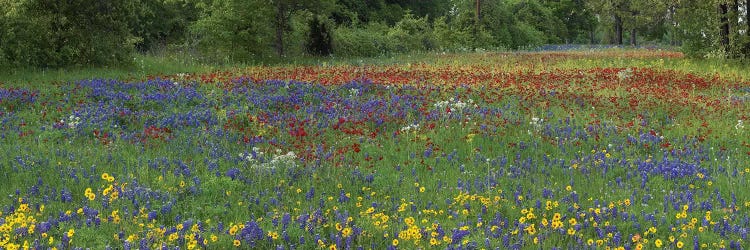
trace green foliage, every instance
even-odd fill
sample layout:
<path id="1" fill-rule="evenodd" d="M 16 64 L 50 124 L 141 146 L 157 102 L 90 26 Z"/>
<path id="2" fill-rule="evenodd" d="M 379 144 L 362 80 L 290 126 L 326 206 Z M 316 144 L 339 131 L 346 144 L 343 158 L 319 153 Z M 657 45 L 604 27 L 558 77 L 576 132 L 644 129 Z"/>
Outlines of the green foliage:
<path id="1" fill-rule="evenodd" d="M 559 20 L 565 27 L 566 32 L 564 36 L 560 36 L 562 42 L 569 43 L 577 43 L 581 44 L 590 42 L 590 35 L 595 29 L 597 20 L 591 9 L 587 8 L 586 2 L 578 0 L 550 0 L 542 2 L 553 12 L 555 18 Z"/>
<path id="2" fill-rule="evenodd" d="M 537 30 L 533 25 L 527 24 L 524 22 L 519 22 L 514 26 L 513 26 L 511 31 L 513 35 L 513 44 L 512 42 L 514 48 L 522 48 L 526 46 L 531 47 L 541 45 L 546 42 L 548 38 L 543 31 Z"/>
<path id="3" fill-rule="evenodd" d="M 258 58 L 270 56 L 272 52 L 271 47 L 273 35 L 273 31 L 270 25 L 272 17 L 266 13 L 272 13 L 271 6 L 260 0 L 231 0 L 227 1 L 216 1 L 205 9 L 205 16 L 200 19 L 191 28 L 199 37 L 199 48 L 205 58 L 212 61 L 235 62 L 248 62 Z"/>
<path id="4" fill-rule="evenodd" d="M 438 46 L 441 50 L 454 51 L 458 49 L 468 36 L 465 32 L 452 28 L 447 21 L 445 17 L 440 17 L 435 20 L 433 27 L 433 32 Z"/>
<path id="5" fill-rule="evenodd" d="M 385 55 L 391 52 L 392 48 L 392 43 L 388 35 L 389 29 L 387 25 L 376 23 L 371 23 L 360 27 L 348 27 L 344 26 L 336 28 L 334 32 L 334 54 L 344 56 L 351 56 L 368 57 Z"/>
<path id="6" fill-rule="evenodd" d="M 744 58 L 750 54 L 750 36 L 748 32 L 747 1 L 705 0 L 509 0 L 505 1 L 475 0 L 438 0 L 426 2 L 419 0 L 154 0 L 112 1 L 86 0 L 52 1 L 43 0 L 0 0 L 0 66 L 54 68 L 99 65 L 131 65 L 134 52 L 157 55 L 184 54 L 209 62 L 264 62 L 308 55 L 326 55 L 330 52 L 344 56 L 371 56 L 418 51 L 464 51 L 526 48 L 544 44 L 581 43 L 627 43 L 632 36 L 635 43 L 680 46 L 686 54 L 696 57 L 723 57 Z M 722 17 L 716 9 L 724 4 L 729 11 L 724 17 L 731 25 L 729 34 L 724 36 L 720 28 Z M 320 26 L 310 26 L 314 18 L 318 18 Z M 333 48 L 324 48 L 330 38 Z"/>
<path id="7" fill-rule="evenodd" d="M 307 43 L 307 52 L 313 55 L 322 56 L 326 56 L 332 54 L 332 37 L 330 29 L 326 23 L 321 21 L 318 17 L 314 17 L 309 23 L 309 33 Z"/>
<path id="8" fill-rule="evenodd" d="M 187 0 L 134 0 L 129 2 L 131 6 L 132 16 L 129 20 L 129 26 L 134 36 L 139 40 L 135 45 L 138 51 L 143 52 L 147 52 L 162 49 L 166 47 L 170 44 L 177 44 L 182 42 L 186 39 L 185 34 L 189 33 L 189 26 L 197 20 L 199 16 L 200 10 L 197 6 L 199 2 Z"/>
<path id="9" fill-rule="evenodd" d="M 522 2 L 514 6 L 513 11 L 515 17 L 518 22 L 517 29 L 521 35 L 525 36 L 528 40 L 519 40 L 515 43 L 516 47 L 527 45 L 537 45 L 543 43 L 557 44 L 562 42 L 564 38 L 568 36 L 568 31 L 566 25 L 558 18 L 554 14 L 552 10 L 543 6 L 539 3 L 534 1 Z"/>
<path id="10" fill-rule="evenodd" d="M 498 30 L 506 29 L 502 22 L 496 20 L 503 20 L 504 15 L 489 14 L 493 12 L 491 8 L 486 8 L 482 12 L 487 14 L 482 20 L 478 22 L 475 10 L 469 2 L 463 1 L 461 6 L 445 18 L 440 18 L 436 19 L 435 37 L 443 50 L 450 50 L 463 51 L 479 49 L 487 49 L 500 47 L 504 47 L 510 43 L 510 37 L 501 35 L 494 37 Z"/>
<path id="11" fill-rule="evenodd" d="M 129 5 L 123 1 L 104 1 L 82 0 L 60 1 L 29 0 L 10 4 L 1 5 L 3 16 L 2 34 L 3 40 L 0 49 L 3 60 L 10 64 L 19 66 L 58 67 L 74 65 L 114 64 L 128 62 L 132 51 L 134 40 L 128 29 Z"/>
<path id="12" fill-rule="evenodd" d="M 513 43 L 513 35 L 511 32 L 512 26 L 514 26 L 516 21 L 509 5 L 503 1 L 484 1 L 481 9 L 482 13 L 477 34 L 477 43 L 481 43 L 476 47 L 501 47 L 508 48 L 515 47 Z M 473 15 L 472 11 L 467 13 Z M 488 45 L 480 45 L 483 43 Z"/>
<path id="13" fill-rule="evenodd" d="M 712 52 L 718 51 L 719 27 L 715 6 L 711 2 L 700 0 L 688 0 L 683 3 L 682 8 L 678 9 L 676 13 L 676 18 L 680 24 L 679 35 L 682 42 L 682 51 L 687 55 L 693 57 L 702 57 Z"/>
<path id="14" fill-rule="evenodd" d="M 411 13 L 407 13 L 395 26 L 388 31 L 389 40 L 394 41 L 393 47 L 396 52 L 421 51 L 428 51 L 436 48 L 436 42 L 432 32 L 431 26 L 426 17 L 419 18 L 415 18 Z"/>

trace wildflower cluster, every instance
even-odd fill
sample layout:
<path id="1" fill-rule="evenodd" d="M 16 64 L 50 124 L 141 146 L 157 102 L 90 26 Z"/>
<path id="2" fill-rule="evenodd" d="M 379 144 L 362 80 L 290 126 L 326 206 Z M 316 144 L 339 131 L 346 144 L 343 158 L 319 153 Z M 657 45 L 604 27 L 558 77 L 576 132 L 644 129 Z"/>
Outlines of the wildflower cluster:
<path id="1" fill-rule="evenodd" d="M 742 136 L 750 109 L 750 99 L 738 98 L 750 90 L 748 81 L 649 67 L 570 67 L 593 60 L 603 60 L 621 54 L 587 52 L 462 55 L 440 55 L 435 62 L 411 65 L 274 67 L 262 66 L 200 74 L 184 74 L 123 80 L 96 79 L 54 83 L 42 90 L 0 88 L 0 149 L 0 249 L 65 249 L 88 248 L 137 249 L 369 249 L 594 249 L 743 249 L 748 245 L 750 194 L 742 190 L 750 177 L 750 141 Z M 679 60 L 672 52 L 625 52 L 629 59 L 659 58 Z M 737 94 L 728 99 L 722 93 L 729 89 Z"/>

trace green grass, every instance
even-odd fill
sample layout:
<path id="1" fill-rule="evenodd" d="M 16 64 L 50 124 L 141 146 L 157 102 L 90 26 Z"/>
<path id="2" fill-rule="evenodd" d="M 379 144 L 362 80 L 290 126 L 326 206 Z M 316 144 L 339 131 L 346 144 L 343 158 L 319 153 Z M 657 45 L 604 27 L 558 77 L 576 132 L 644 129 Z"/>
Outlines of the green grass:
<path id="1" fill-rule="evenodd" d="M 691 248 L 695 236 L 710 249 L 742 240 L 742 233 L 709 226 L 699 229 L 707 211 L 713 212 L 711 222 L 746 228 L 750 195 L 742 191 L 749 175 L 746 131 L 734 128 L 750 106 L 743 96 L 748 86 L 736 79 L 748 79 L 740 64 L 675 58 L 654 58 L 650 51 L 611 50 L 598 52 L 451 54 L 415 54 L 373 59 L 305 58 L 265 65 L 203 65 L 176 58 L 136 57 L 134 65 L 117 69 L 69 69 L 46 72 L 16 70 L 0 77 L 9 96 L 0 103 L 0 152 L 0 216 L 13 245 L 38 240 L 43 247 L 65 247 L 62 236 L 74 228 L 73 246 L 100 248 L 140 244 L 142 238 L 151 247 L 170 246 L 229 249 L 236 240 L 244 247 L 272 248 L 292 245 L 306 249 L 318 247 L 386 248 L 399 239 L 398 248 L 446 249 L 449 239 L 466 232 L 458 244 L 480 248 L 583 248 L 591 240 L 613 248 L 645 246 L 652 249 L 657 238 L 673 250 L 679 241 Z M 372 65 L 372 77 L 424 78 L 427 83 L 440 82 L 445 72 L 482 79 L 473 85 L 445 80 L 443 86 L 337 82 L 330 86 L 272 81 L 227 82 L 230 77 L 275 72 L 304 65 L 313 75 L 316 70 L 330 70 L 325 77 L 344 75 L 351 65 Z M 659 75 L 670 82 L 658 83 L 611 75 L 631 66 L 638 73 Z M 145 77 L 189 73 L 193 77 L 140 84 Z M 200 75 L 229 70 L 231 75 L 216 83 L 202 82 Z M 259 226 L 262 235 L 252 243 L 250 236 L 234 225 Z M 684 91 L 676 81 L 709 81 L 711 85 Z M 8 87 L 15 86 L 37 94 L 34 101 Z M 80 79 L 121 78 L 115 85 Z M 560 229 L 548 226 L 556 212 L 562 216 Z M 83 194 L 90 187 L 97 196 L 91 200 Z M 285 229 L 280 222 L 288 213 L 291 222 Z M 43 222 L 57 222 L 42 234 Z M 292 161 L 281 159 L 288 152 L 296 153 Z M 38 230 L 19 234 L 33 223 Z M 683 78 L 685 72 L 697 74 L 700 78 Z M 457 109 L 457 100 L 473 104 Z M 101 177 L 104 173 L 115 177 L 112 182 Z M 81 119 L 80 124 L 70 124 L 71 117 Z M 681 219 L 682 206 L 691 207 Z M 69 191 L 71 202 L 60 198 Z M 523 231 L 534 224 L 534 233 Z M 653 226 L 657 233 L 646 233 Z"/>

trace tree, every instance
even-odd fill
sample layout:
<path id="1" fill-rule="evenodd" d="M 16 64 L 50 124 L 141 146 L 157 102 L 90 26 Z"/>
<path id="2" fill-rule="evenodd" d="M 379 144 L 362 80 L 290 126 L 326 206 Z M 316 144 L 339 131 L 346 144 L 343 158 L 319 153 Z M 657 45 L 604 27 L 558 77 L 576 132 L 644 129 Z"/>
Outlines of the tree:
<path id="1" fill-rule="evenodd" d="M 128 25 L 134 35 L 139 40 L 136 44 L 136 49 L 141 52 L 146 52 L 165 47 L 169 44 L 175 44 L 184 41 L 191 25 L 198 19 L 200 12 L 199 5 L 204 3 L 200 1 L 184 0 L 130 0 L 132 14 Z"/>
<path id="2" fill-rule="evenodd" d="M 284 40 L 285 34 L 291 30 L 290 24 L 290 20 L 292 16 L 296 11 L 305 10 L 312 12 L 312 13 L 327 16 L 335 6 L 335 2 L 331 0 L 272 0 L 271 3 L 274 9 L 273 13 L 274 13 L 273 21 L 275 38 L 274 42 L 274 46 L 277 56 L 281 57 L 285 55 L 285 45 Z"/>
<path id="3" fill-rule="evenodd" d="M 271 54 L 270 47 L 273 35 L 273 28 L 270 24 L 273 17 L 267 14 L 274 9 L 264 0 L 227 0 L 225 1 L 214 1 L 207 5 L 202 6 L 204 14 L 191 28 L 199 37 L 199 46 L 206 56 L 212 60 L 237 61 L 249 61 L 259 57 L 265 57 Z"/>
<path id="4" fill-rule="evenodd" d="M 702 57 L 719 49 L 721 37 L 719 12 L 716 0 L 681 0 L 674 10 L 675 15 L 676 29 L 679 38 L 682 42 L 682 49 L 687 55 L 695 57 Z"/>
<path id="5" fill-rule="evenodd" d="M 720 42 L 722 47 L 725 51 L 729 51 L 730 42 L 729 38 L 730 34 L 730 27 L 728 15 L 729 10 L 726 2 L 721 2 L 717 5 L 719 6 L 720 26 Z"/>
<path id="6" fill-rule="evenodd" d="M 596 19 L 592 10 L 587 6 L 586 1 L 580 0 L 546 0 L 542 3 L 552 11 L 556 19 L 560 20 L 565 27 L 565 34 L 561 34 L 560 38 L 566 43 L 593 43 L 593 34 L 595 31 Z"/>
<path id="7" fill-rule="evenodd" d="M 63 1 L 30 0 L 17 2 L 5 1 L 0 5 L 4 18 L 0 33 L 4 37 L 0 49 L 7 62 L 15 65 L 49 67 L 61 67 L 73 65 L 88 65 L 113 64 L 127 62 L 130 57 L 134 41 L 127 24 L 131 12 L 126 1 L 71 0 Z"/>
<path id="8" fill-rule="evenodd" d="M 551 4 L 544 5 L 535 1 L 526 1 L 518 3 L 512 7 L 512 11 L 517 22 L 525 24 L 544 34 L 543 43 L 562 43 L 568 35 L 568 27 L 562 20 L 557 17 L 552 9 L 553 5 Z"/>
<path id="9" fill-rule="evenodd" d="M 308 40 L 306 46 L 307 52 L 313 55 L 321 56 L 325 56 L 329 55 L 333 52 L 332 45 L 332 40 L 331 31 L 326 23 L 322 21 L 316 16 L 311 20 L 309 22 L 309 31 Z"/>

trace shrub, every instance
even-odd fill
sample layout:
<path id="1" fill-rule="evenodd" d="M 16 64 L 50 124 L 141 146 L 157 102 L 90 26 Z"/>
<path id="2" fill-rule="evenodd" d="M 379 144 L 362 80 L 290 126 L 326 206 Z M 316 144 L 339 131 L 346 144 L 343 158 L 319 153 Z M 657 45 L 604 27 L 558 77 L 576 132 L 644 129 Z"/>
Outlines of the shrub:
<path id="1" fill-rule="evenodd" d="M 104 1 L 82 0 L 58 1 L 31 0 L 0 6 L 0 14 L 4 15 L 0 33 L 3 37 L 0 45 L 0 56 L 9 64 L 18 66 L 61 67 L 75 65 L 89 65 L 114 64 L 128 62 L 133 49 L 134 40 L 128 28 L 127 21 L 129 17 L 128 4 L 124 1 Z"/>
<path id="2" fill-rule="evenodd" d="M 359 56 L 368 57 L 386 55 L 392 51 L 392 44 L 387 35 L 389 29 L 387 25 L 376 23 L 371 23 L 362 27 L 339 27 L 334 30 L 333 48 L 334 54 L 344 56 Z"/>
<path id="3" fill-rule="evenodd" d="M 429 23 L 427 17 L 415 18 L 411 13 L 407 13 L 395 26 L 388 31 L 388 36 L 391 41 L 399 41 L 393 44 L 396 52 L 421 51 L 426 51 L 434 49 L 437 46 Z"/>
<path id="4" fill-rule="evenodd" d="M 271 47 L 273 35 L 273 31 L 270 24 L 272 16 L 266 14 L 272 12 L 269 5 L 264 4 L 262 0 L 232 0 L 228 1 L 216 1 L 207 10 L 207 16 L 201 19 L 192 26 L 192 30 L 198 35 L 198 47 L 205 59 L 210 61 L 237 62 L 247 62 L 272 55 Z"/>

